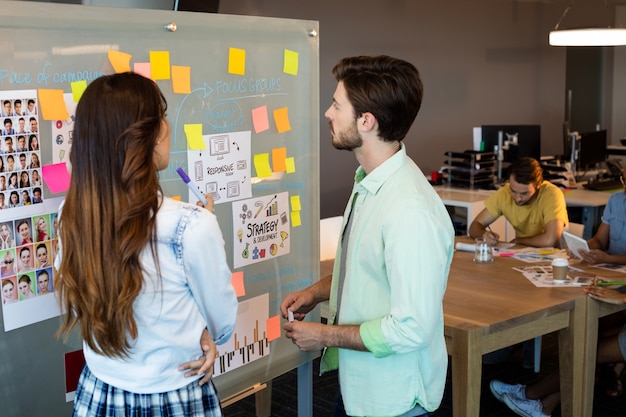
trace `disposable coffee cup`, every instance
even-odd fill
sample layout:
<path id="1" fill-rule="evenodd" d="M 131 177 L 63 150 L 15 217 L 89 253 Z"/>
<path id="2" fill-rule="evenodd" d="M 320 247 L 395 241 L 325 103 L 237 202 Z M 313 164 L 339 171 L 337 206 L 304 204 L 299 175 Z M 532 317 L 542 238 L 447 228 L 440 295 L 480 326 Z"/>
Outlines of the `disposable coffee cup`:
<path id="1" fill-rule="evenodd" d="M 563 258 L 557 258 L 552 261 L 553 280 L 559 282 L 563 282 L 567 279 L 568 265 L 568 260 Z"/>

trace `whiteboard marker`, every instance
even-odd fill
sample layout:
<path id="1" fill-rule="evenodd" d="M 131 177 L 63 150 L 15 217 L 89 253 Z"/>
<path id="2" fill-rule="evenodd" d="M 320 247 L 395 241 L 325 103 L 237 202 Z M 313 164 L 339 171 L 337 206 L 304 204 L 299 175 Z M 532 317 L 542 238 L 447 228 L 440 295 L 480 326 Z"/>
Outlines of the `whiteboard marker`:
<path id="1" fill-rule="evenodd" d="M 180 166 L 176 171 L 187 186 L 194 194 L 205 206 L 207 205 L 207 201 L 198 188 L 198 187 L 193 184 L 188 176 Z"/>

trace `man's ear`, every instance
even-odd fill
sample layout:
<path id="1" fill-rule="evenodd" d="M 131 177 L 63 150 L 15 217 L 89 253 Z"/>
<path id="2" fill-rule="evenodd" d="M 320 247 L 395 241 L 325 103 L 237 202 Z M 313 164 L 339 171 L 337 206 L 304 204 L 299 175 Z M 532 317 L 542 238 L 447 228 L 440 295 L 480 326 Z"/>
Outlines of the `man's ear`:
<path id="1" fill-rule="evenodd" d="M 364 132 L 369 132 L 377 127 L 377 122 L 376 118 L 373 114 L 369 112 L 364 112 L 357 120 L 357 125 L 359 129 Z"/>

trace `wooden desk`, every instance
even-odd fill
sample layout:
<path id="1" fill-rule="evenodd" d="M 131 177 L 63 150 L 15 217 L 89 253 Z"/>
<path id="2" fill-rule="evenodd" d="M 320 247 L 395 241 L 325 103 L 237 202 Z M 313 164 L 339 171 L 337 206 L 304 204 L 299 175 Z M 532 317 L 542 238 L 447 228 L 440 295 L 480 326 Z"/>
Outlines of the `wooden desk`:
<path id="1" fill-rule="evenodd" d="M 497 258 L 491 264 L 477 264 L 473 262 L 473 253 L 456 251 L 453 259 L 444 301 L 445 334 L 448 352 L 451 357 L 453 410 L 453 417 L 479 417 L 482 368 L 482 355 L 527 340 L 559 330 L 559 359 L 561 366 L 562 416 L 581 416 L 585 400 L 580 394 L 593 389 L 593 378 L 590 386 L 587 379 L 582 377 L 589 371 L 584 367 L 586 350 L 587 298 L 580 288 L 537 288 L 519 273 L 512 270 L 513 266 L 528 265 L 511 258 Z"/>

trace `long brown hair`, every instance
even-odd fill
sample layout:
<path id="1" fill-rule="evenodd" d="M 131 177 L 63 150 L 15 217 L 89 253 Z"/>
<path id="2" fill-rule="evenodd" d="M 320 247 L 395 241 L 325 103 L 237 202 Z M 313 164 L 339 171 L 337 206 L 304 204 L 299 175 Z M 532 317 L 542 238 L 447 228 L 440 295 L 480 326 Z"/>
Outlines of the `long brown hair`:
<path id="1" fill-rule="evenodd" d="M 133 303 L 141 290 L 143 282 L 143 270 L 139 257 L 148 244 L 156 259 L 156 249 L 153 241 L 156 231 L 156 215 L 159 205 L 159 186 L 157 170 L 154 164 L 154 151 L 166 109 L 165 99 L 155 83 L 137 74 L 125 73 L 99 77 L 88 86 L 76 108 L 74 136 L 70 156 L 72 171 L 70 184 L 60 218 L 60 237 L 62 244 L 62 259 L 54 284 L 66 313 L 57 335 L 67 335 L 78 324 L 84 341 L 97 353 L 112 357 L 126 357 L 132 342 L 137 336 L 137 326 L 133 313 Z"/>

